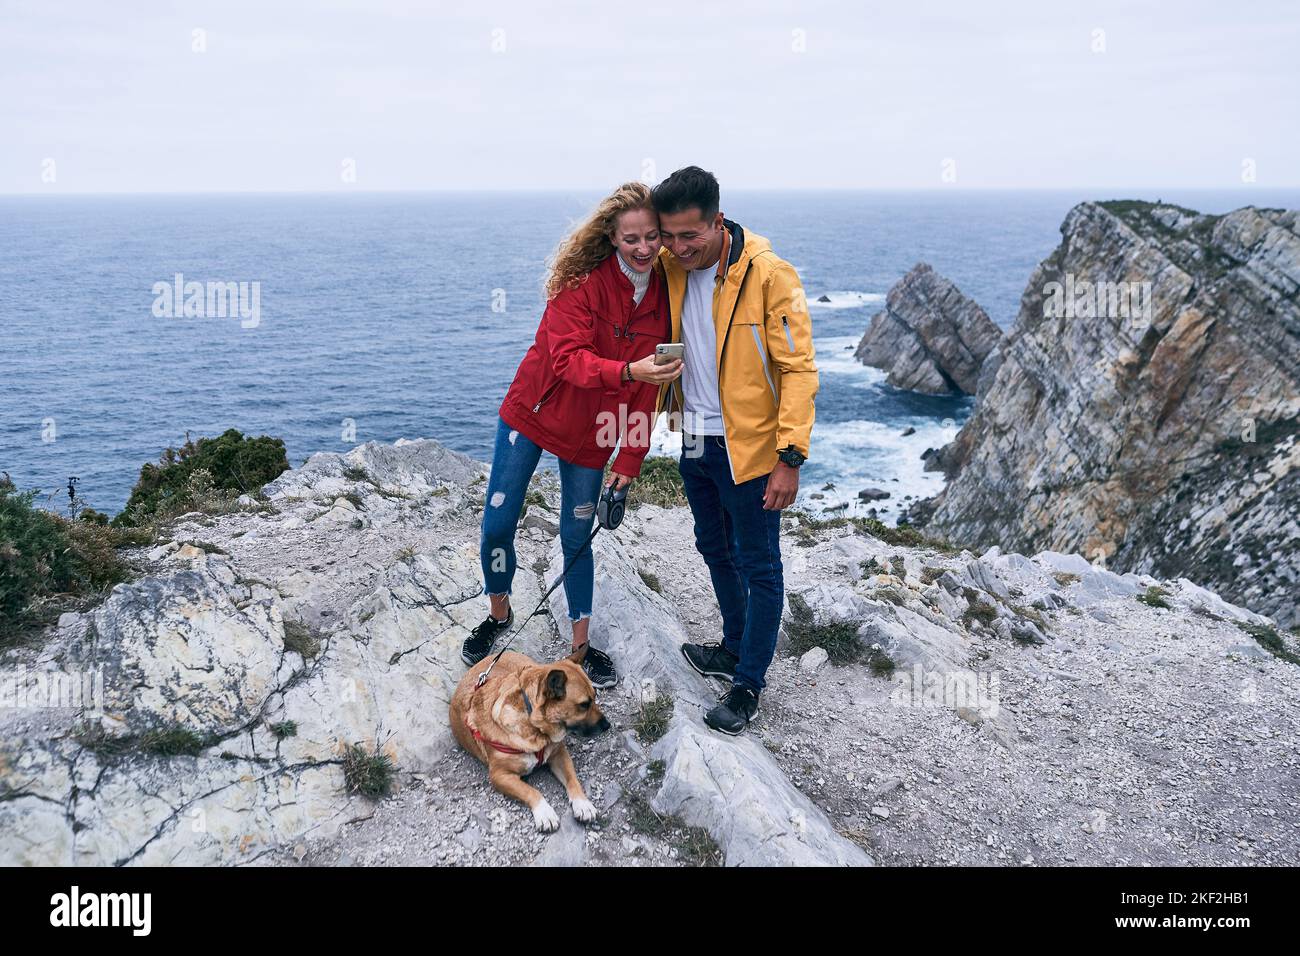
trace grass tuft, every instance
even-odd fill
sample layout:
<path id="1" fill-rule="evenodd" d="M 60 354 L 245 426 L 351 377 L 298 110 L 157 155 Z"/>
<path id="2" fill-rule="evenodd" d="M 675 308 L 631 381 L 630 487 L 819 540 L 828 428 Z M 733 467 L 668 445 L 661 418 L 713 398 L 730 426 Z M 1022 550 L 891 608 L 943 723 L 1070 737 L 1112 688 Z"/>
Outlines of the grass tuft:
<path id="1" fill-rule="evenodd" d="M 968 603 L 968 607 L 962 615 L 963 624 L 969 629 L 972 623 L 977 621 L 986 627 L 990 627 L 998 615 L 996 607 L 982 600 L 980 593 L 969 587 L 963 589 L 963 593 Z"/>
<path id="2" fill-rule="evenodd" d="M 658 814 L 642 794 L 633 793 L 628 796 L 627 822 L 636 833 L 662 840 L 676 849 L 679 859 L 692 866 L 722 866 L 723 854 L 717 843 L 704 828 L 689 826 L 676 816 Z"/>
<path id="3" fill-rule="evenodd" d="M 1243 631 L 1251 636 L 1259 644 L 1279 659 L 1294 664 L 1300 664 L 1300 657 L 1289 649 L 1282 637 L 1275 629 L 1270 626 L 1256 624 L 1248 622 L 1237 622 L 1237 626 Z"/>
<path id="4" fill-rule="evenodd" d="M 284 620 L 284 645 L 286 649 L 297 653 L 306 660 L 310 660 L 319 655 L 321 643 L 317 634 L 310 626 L 300 621 Z"/>
<path id="5" fill-rule="evenodd" d="M 396 769 L 390 757 L 379 751 L 369 752 L 359 744 L 355 743 L 348 746 L 344 753 L 343 767 L 346 782 L 349 793 L 359 793 L 370 799 L 378 799 L 390 793 Z"/>
<path id="6" fill-rule="evenodd" d="M 647 744 L 652 744 L 662 738 L 668 729 L 674 709 L 672 697 L 661 695 L 651 700 L 643 702 L 635 719 L 633 726 L 638 736 Z"/>
<path id="7" fill-rule="evenodd" d="M 183 756 L 196 756 L 216 742 L 212 739 L 180 724 L 172 724 L 133 735 L 109 736 L 100 725 L 87 723 L 75 730 L 73 736 L 81 746 L 103 758 L 117 758 L 133 753 L 141 753 L 164 757 Z"/>
<path id="8" fill-rule="evenodd" d="M 280 740 L 296 736 L 298 731 L 297 723 L 291 720 L 287 720 L 268 725 L 268 728 L 275 737 Z"/>
<path id="9" fill-rule="evenodd" d="M 657 576 L 652 572 L 641 569 L 638 569 L 638 573 L 644 583 L 648 588 L 657 593 L 662 594 L 662 586 Z"/>
<path id="10" fill-rule="evenodd" d="M 1168 596 L 1168 592 L 1158 586 L 1153 585 L 1148 587 L 1145 592 L 1140 593 L 1136 595 L 1136 599 L 1150 607 L 1167 609 L 1172 606 L 1164 599 Z"/>

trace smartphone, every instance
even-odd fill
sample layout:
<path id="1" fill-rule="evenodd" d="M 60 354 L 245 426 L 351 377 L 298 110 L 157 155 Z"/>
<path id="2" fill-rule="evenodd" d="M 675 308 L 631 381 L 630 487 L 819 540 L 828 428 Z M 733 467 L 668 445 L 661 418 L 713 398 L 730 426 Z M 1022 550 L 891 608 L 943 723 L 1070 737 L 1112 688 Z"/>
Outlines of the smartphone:
<path id="1" fill-rule="evenodd" d="M 667 364 L 674 359 L 680 360 L 684 360 L 684 343 L 664 343 L 656 345 L 654 364 L 659 365 Z"/>

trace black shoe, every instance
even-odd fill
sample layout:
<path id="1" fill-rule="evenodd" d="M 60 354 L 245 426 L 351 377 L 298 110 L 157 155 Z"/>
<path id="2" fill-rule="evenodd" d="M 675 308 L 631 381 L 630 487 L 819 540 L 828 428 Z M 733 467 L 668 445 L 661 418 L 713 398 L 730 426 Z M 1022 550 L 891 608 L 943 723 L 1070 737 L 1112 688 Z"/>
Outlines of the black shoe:
<path id="1" fill-rule="evenodd" d="M 607 654 L 588 644 L 586 652 L 583 659 L 582 666 L 594 687 L 600 689 L 612 687 L 618 683 L 618 676 L 612 661 Z"/>
<path id="2" fill-rule="evenodd" d="M 705 676 L 722 678 L 729 681 L 734 681 L 735 673 L 739 658 L 726 649 L 721 643 L 703 644 L 687 644 L 680 645 L 682 652 L 686 659 L 696 671 Z"/>
<path id="3" fill-rule="evenodd" d="M 733 736 L 741 733 L 758 713 L 759 697 L 757 693 L 745 687 L 733 687 L 704 717 L 705 724 L 711 728 Z"/>
<path id="4" fill-rule="evenodd" d="M 498 635 L 509 628 L 513 622 L 513 608 L 510 608 L 506 622 L 499 622 L 490 615 L 481 623 L 472 630 L 470 636 L 464 641 L 461 656 L 466 665 L 472 667 L 486 657 Z"/>

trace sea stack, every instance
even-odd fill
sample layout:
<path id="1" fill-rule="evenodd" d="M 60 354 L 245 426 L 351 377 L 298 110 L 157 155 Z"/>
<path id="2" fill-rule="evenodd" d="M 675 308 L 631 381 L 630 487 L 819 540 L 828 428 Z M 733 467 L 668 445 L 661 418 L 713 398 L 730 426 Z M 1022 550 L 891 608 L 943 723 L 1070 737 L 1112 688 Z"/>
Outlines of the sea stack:
<path id="1" fill-rule="evenodd" d="M 898 388 L 930 394 L 976 394 L 981 366 L 1002 340 L 1002 334 L 982 308 L 926 263 L 918 263 L 888 292 L 886 308 L 874 316 L 854 355 L 861 363 L 888 371 L 887 383 Z"/>

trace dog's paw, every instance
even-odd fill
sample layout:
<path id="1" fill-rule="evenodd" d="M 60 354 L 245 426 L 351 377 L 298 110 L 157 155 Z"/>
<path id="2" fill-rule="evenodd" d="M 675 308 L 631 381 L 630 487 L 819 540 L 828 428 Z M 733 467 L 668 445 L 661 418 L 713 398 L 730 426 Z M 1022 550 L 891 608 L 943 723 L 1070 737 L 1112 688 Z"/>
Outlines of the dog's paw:
<path id="1" fill-rule="evenodd" d="M 571 807 L 576 819 L 584 823 L 593 822 L 597 817 L 597 811 L 594 805 L 588 800 L 584 798 L 580 799 L 571 800 Z"/>
<path id="2" fill-rule="evenodd" d="M 542 799 L 532 811 L 536 828 L 538 831 L 546 833 L 553 832 L 559 828 L 560 820 L 548 801 Z"/>

